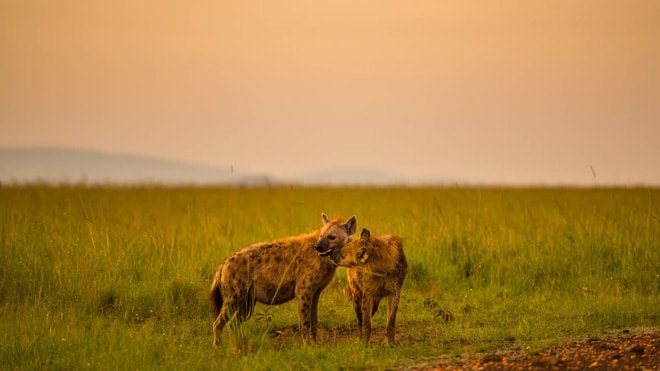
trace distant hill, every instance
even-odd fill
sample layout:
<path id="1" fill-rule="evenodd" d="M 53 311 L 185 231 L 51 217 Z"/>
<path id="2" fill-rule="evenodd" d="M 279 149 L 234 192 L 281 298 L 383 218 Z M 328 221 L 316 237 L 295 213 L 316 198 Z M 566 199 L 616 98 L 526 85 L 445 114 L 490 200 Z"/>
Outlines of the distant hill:
<path id="1" fill-rule="evenodd" d="M 346 185 L 375 186 L 431 184 L 458 184 L 450 179 L 411 180 L 389 172 L 366 169 L 351 169 L 321 170 L 286 179 L 274 178 L 269 175 L 253 174 L 236 172 L 229 168 L 221 168 L 191 163 L 137 155 L 113 154 L 89 150 L 35 147 L 36 148 L 0 148 L 0 183 L 5 184 L 28 184 L 35 183 L 58 184 L 80 184 L 95 185 L 99 184 L 120 185 L 154 184 L 171 185 L 215 185 L 248 186 L 283 185 L 318 186 L 342 186 Z"/>
<path id="2" fill-rule="evenodd" d="M 267 184 L 271 181 L 267 176 L 237 173 L 227 169 L 136 155 L 111 154 L 87 150 L 52 148 L 0 148 L 0 179 L 1 183 L 18 184 L 30 183 L 73 184 L 148 184 L 152 183 L 169 185 L 184 184 L 260 185 Z"/>
<path id="3" fill-rule="evenodd" d="M 305 185 L 362 185 L 366 186 L 375 185 L 398 185 L 405 184 L 405 180 L 397 175 L 381 171 L 365 169 L 352 169 L 338 170 L 333 170 L 321 171 L 304 174 L 293 180 L 293 182 Z"/>

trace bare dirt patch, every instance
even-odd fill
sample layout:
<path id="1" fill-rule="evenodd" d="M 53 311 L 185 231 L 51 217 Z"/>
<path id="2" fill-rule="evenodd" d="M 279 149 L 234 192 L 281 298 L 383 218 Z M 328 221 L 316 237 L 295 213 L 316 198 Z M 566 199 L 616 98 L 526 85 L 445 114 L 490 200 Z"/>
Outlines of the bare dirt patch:
<path id="1" fill-rule="evenodd" d="M 526 354 L 520 351 L 496 352 L 487 354 L 476 360 L 460 361 L 452 364 L 442 363 L 408 368 L 418 370 L 466 370 L 570 370 L 660 370 L 660 332 L 656 329 L 638 332 L 626 330 L 604 336 L 602 339 L 591 339 L 587 341 L 564 346 L 551 347 L 536 354 Z"/>

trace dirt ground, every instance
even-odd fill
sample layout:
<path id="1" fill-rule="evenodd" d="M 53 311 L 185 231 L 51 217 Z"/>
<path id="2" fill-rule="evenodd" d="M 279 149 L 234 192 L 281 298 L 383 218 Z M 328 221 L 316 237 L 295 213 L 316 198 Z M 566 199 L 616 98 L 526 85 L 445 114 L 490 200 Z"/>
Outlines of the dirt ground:
<path id="1" fill-rule="evenodd" d="M 652 327 L 614 330 L 605 334 L 599 339 L 593 339 L 563 346 L 550 347 L 539 352 L 532 354 L 518 350 L 505 350 L 483 354 L 473 360 L 450 360 L 446 358 L 434 360 L 430 359 L 397 368 L 397 370 L 412 370 L 416 371 L 437 370 L 471 370 L 660 370 L 660 328 Z M 319 327 L 320 336 L 327 342 L 341 338 L 347 338 L 357 336 L 349 328 L 341 327 L 335 327 L 331 329 Z M 280 340 L 288 336 L 292 336 L 298 332 L 295 327 L 274 330 L 271 336 Z M 383 336 L 376 336 L 384 339 L 384 333 L 376 328 L 376 333 Z M 398 334 L 399 338 L 406 335 Z"/>
<path id="2" fill-rule="evenodd" d="M 531 355 L 516 351 L 487 354 L 477 360 L 461 361 L 452 364 L 446 363 L 432 364 L 409 368 L 415 370 L 660 370 L 660 333 L 656 329 L 646 331 L 622 330 L 614 334 L 609 334 L 600 339 L 592 339 L 582 343 L 577 343 L 566 346 L 548 348 L 537 354 Z"/>

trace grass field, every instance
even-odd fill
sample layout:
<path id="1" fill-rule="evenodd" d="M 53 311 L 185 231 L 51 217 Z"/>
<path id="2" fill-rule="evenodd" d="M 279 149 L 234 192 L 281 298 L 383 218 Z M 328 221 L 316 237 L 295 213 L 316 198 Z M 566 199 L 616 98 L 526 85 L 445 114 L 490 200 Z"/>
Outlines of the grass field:
<path id="1" fill-rule="evenodd" d="M 221 188 L 94 188 L 90 187 L 0 187 L 0 364 L 22 369 L 291 369 L 390 368 L 473 357 L 482 352 L 514 348 L 533 353 L 548 345 L 601 336 L 608 328 L 660 325 L 660 188 L 593 189 L 407 188 L 396 189 L 342 188 L 316 189 L 294 188 L 227 189 Z M 344 293 L 347 280 L 342 267 L 320 298 L 318 344 L 303 346 L 296 333 L 297 313 L 295 302 L 273 307 L 257 304 L 255 316 L 241 326 L 225 330 L 220 348 L 212 349 L 211 316 L 207 293 L 215 268 L 232 253 L 248 244 L 319 229 L 322 210 L 329 215 L 358 216 L 358 232 L 365 226 L 375 234 L 394 233 L 403 236 L 410 269 L 404 286 L 397 323 L 397 347 L 384 346 L 385 305 L 376 313 L 371 347 L 358 343 L 353 310 Z"/>

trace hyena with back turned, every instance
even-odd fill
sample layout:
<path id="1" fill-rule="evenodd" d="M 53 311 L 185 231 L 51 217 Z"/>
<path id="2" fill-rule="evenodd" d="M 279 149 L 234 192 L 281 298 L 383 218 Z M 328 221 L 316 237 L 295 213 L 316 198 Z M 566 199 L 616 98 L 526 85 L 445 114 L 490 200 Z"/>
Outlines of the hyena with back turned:
<path id="1" fill-rule="evenodd" d="M 363 229 L 360 238 L 332 252 L 331 259 L 339 266 L 348 267 L 347 273 L 349 293 L 356 314 L 360 336 L 367 345 L 371 334 L 371 318 L 378 308 L 380 302 L 383 297 L 389 297 L 389 304 L 387 312 L 387 324 L 386 328 L 387 340 L 390 345 L 394 344 L 395 334 L 395 324 L 402 285 L 407 274 L 408 267 L 403 248 L 403 241 L 401 237 L 394 235 L 384 235 L 372 237 L 368 229 Z"/>
<path id="2" fill-rule="evenodd" d="M 321 291 L 328 285 L 335 273 L 336 267 L 327 256 L 350 241 L 357 228 L 355 215 L 345 222 L 340 218 L 330 220 L 323 212 L 322 216 L 323 224 L 321 229 L 297 236 L 278 239 L 271 242 L 252 244 L 235 253 L 217 268 L 211 287 L 210 298 L 214 310 L 215 320 L 213 324 L 213 345 L 217 345 L 223 328 L 234 316 L 239 322 L 249 318 L 253 311 L 256 301 L 270 305 L 282 304 L 296 298 L 298 303 L 299 328 L 304 341 L 309 337 L 316 342 L 318 304 Z"/>

